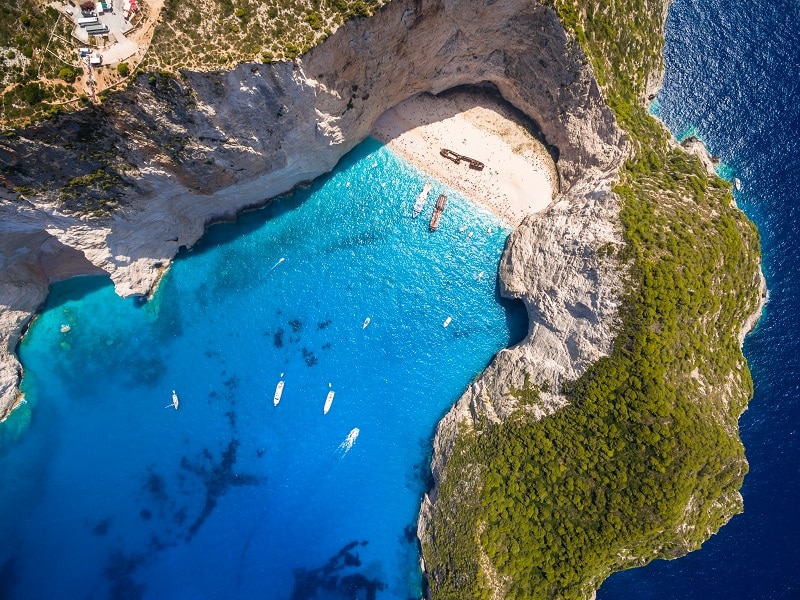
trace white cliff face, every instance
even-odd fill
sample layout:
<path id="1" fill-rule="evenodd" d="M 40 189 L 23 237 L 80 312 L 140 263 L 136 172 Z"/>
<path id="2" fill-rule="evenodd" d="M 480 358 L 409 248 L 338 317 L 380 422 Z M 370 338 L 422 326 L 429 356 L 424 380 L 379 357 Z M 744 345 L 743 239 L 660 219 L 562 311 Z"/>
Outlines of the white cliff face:
<path id="1" fill-rule="evenodd" d="M 529 216 L 510 236 L 499 267 L 501 292 L 505 297 L 518 298 L 525 303 L 529 318 L 529 335 L 518 345 L 500 351 L 479 378 L 474 381 L 438 425 L 431 468 L 435 485 L 422 505 L 418 531 L 421 539 L 425 538 L 440 479 L 459 432 L 481 421 L 501 422 L 519 407 L 515 393 L 529 385 L 539 388 L 540 403 L 522 408 L 540 418 L 566 404 L 566 400 L 560 392 L 565 381 L 578 379 L 590 364 L 610 353 L 618 314 L 623 271 L 615 257 L 623 245 L 618 200 L 608 187 L 616 175 L 616 168 L 605 172 L 592 168 L 545 212 Z"/>
<path id="2" fill-rule="evenodd" d="M 108 272 L 121 295 L 148 294 L 180 247 L 194 245 L 211 221 L 234 218 L 238 213 L 330 170 L 345 153 L 363 140 L 382 113 L 404 99 L 421 92 L 437 93 L 459 85 L 491 83 L 512 104 L 536 121 L 548 143 L 556 149 L 563 194 L 549 212 L 529 218 L 512 236 L 500 270 L 505 292 L 526 302 L 532 322 L 528 339 L 516 348 L 500 353 L 487 374 L 467 391 L 475 406 L 500 419 L 510 409 L 499 400 L 493 404 L 481 400 L 521 385 L 525 374 L 557 391 L 563 378 L 574 378 L 594 359 L 608 351 L 618 285 L 610 259 L 598 259 L 597 250 L 604 243 L 618 244 L 617 209 L 607 187 L 623 154 L 622 139 L 577 46 L 568 40 L 553 11 L 526 0 L 438 0 L 431 2 L 401 0 L 385 6 L 375 17 L 350 22 L 296 63 L 241 66 L 227 73 L 186 73 L 179 81 L 144 75 L 131 87 L 96 109 L 66 116 L 22 132 L 19 139 L 0 142 L 0 157 L 11 184 L 41 188 L 41 193 L 26 200 L 0 190 L 0 306 L 0 415 L 6 414 L 15 400 L 20 368 L 12 353 L 27 321 L 45 298 L 49 281 L 82 272 Z M 127 187 L 111 217 L 95 221 L 64 209 L 56 190 L 75 176 L 101 168 L 88 150 L 113 154 Z"/>

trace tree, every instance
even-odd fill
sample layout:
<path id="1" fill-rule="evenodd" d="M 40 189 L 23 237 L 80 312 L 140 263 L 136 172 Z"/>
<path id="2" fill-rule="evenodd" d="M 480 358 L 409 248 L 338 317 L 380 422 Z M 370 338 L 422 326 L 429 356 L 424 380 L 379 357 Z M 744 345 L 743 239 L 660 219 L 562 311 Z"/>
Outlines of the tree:
<path id="1" fill-rule="evenodd" d="M 58 77 L 60 78 L 68 83 L 72 83 L 75 81 L 77 73 L 70 67 L 64 67 L 59 70 Z"/>
<path id="2" fill-rule="evenodd" d="M 38 83 L 33 82 L 26 84 L 23 88 L 22 93 L 23 97 L 28 104 L 32 106 L 40 103 L 46 96 L 46 90 Z"/>
<path id="3" fill-rule="evenodd" d="M 120 76 L 123 77 L 127 77 L 130 73 L 130 69 L 129 65 L 125 62 L 124 62 L 117 64 L 117 70 Z"/>

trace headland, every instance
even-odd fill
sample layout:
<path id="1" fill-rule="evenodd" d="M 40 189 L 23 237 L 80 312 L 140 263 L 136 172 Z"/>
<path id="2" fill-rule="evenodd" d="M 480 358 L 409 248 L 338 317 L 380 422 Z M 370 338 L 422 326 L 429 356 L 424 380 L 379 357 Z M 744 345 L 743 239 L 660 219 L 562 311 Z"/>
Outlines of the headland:
<path id="1" fill-rule="evenodd" d="M 432 489 L 423 504 L 418 527 L 432 597 L 532 598 L 540 593 L 575 598 L 590 597 L 609 572 L 692 551 L 742 508 L 739 490 L 747 466 L 736 423 L 753 390 L 737 339 L 742 325 L 759 307 L 758 235 L 731 202 L 729 191 L 696 160 L 669 145 L 665 132 L 643 109 L 647 83 L 660 67 L 661 33 L 667 2 L 617 4 L 592 21 L 593 4 L 556 2 L 554 7 L 514 0 L 439 0 L 423 3 L 401 0 L 384 5 L 372 18 L 348 21 L 323 43 L 292 63 L 248 64 L 216 73 L 146 74 L 99 106 L 33 126 L 0 143 L 5 190 L 0 196 L 0 235 L 14 234 L 18 250 L 6 249 L 0 273 L 1 323 L 0 390 L 3 414 L 15 403 L 21 370 L 12 353 L 28 320 L 44 299 L 54 259 L 82 254 L 86 269 L 107 271 L 121 295 L 148 294 L 180 248 L 193 246 L 209 222 L 234 216 L 325 172 L 368 135 L 381 116 L 407 99 L 469 85 L 488 86 L 535 124 L 558 171 L 559 193 L 544 211 L 528 213 L 510 236 L 499 270 L 500 293 L 523 301 L 530 317 L 527 339 L 501 352 L 440 423 L 434 443 Z M 618 32 L 625 33 L 625 53 L 619 52 Z"/>

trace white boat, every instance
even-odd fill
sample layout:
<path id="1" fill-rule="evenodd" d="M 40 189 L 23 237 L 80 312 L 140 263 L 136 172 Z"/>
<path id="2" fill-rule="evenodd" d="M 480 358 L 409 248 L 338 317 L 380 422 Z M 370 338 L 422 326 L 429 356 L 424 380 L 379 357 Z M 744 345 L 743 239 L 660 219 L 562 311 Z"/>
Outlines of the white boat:
<path id="1" fill-rule="evenodd" d="M 463 233 L 468 227 L 468 225 L 463 225 L 463 226 L 459 228 L 459 232 Z"/>
<path id="2" fill-rule="evenodd" d="M 367 317 L 363 323 L 362 328 L 363 329 L 365 329 L 370 323 L 370 317 Z"/>
<path id="3" fill-rule="evenodd" d="M 360 432 L 359 428 L 353 428 L 348 435 L 345 441 L 348 447 L 352 447 L 356 440 Z"/>
<path id="4" fill-rule="evenodd" d="M 447 328 L 451 322 L 452 321 L 452 317 L 448 316 L 443 323 L 443 327 Z"/>
<path id="5" fill-rule="evenodd" d="M 273 270 L 286 260 L 285 259 L 284 257 L 281 257 L 272 267 L 270 270 Z"/>
<path id="6" fill-rule="evenodd" d="M 60 328 L 60 332 L 62 333 L 66 333 L 70 331 L 71 330 L 71 326 L 68 324 L 62 324 Z"/>
<path id="7" fill-rule="evenodd" d="M 274 395 L 273 402 L 274 406 L 278 405 L 280 401 L 284 386 L 284 381 L 280 380 L 277 385 Z"/>
<path id="8" fill-rule="evenodd" d="M 426 182 L 424 185 L 422 190 L 418 196 L 413 209 L 412 217 L 415 218 L 420 214 L 426 203 L 430 192 L 432 188 L 432 184 L 430 182 Z"/>
<path id="9" fill-rule="evenodd" d="M 740 191 L 742 186 L 741 182 L 739 178 L 734 178 L 734 184 L 737 191 Z"/>
<path id="10" fill-rule="evenodd" d="M 325 401 L 323 413 L 326 414 L 328 413 L 331 407 L 334 397 L 334 391 L 331 389 L 328 393 Z"/>
<path id="11" fill-rule="evenodd" d="M 343 454 L 348 452 L 353 446 L 360 432 L 359 428 L 353 428 L 349 433 L 344 441 L 339 445 L 339 449 L 341 450 Z"/>
<path id="12" fill-rule="evenodd" d="M 179 399 L 177 394 L 175 390 L 172 390 L 172 403 L 164 407 L 167 408 L 173 407 L 176 411 L 178 409 L 179 405 Z"/>

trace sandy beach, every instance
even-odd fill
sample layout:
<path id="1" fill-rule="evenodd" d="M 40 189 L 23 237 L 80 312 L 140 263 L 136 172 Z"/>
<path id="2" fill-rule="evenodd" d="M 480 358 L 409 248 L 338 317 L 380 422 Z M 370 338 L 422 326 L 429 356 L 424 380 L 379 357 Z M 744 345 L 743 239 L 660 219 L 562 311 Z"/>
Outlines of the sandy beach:
<path id="1" fill-rule="evenodd" d="M 556 168 L 544 145 L 534 138 L 504 104 L 489 94 L 467 91 L 459 91 L 440 96 L 424 94 L 406 100 L 382 115 L 373 129 L 373 135 L 420 169 L 463 193 L 469 198 L 516 227 L 527 214 L 542 211 L 551 203 L 558 181 Z M 439 153 L 444 148 L 484 163 L 484 170 L 470 169 L 467 163 L 456 164 Z"/>

